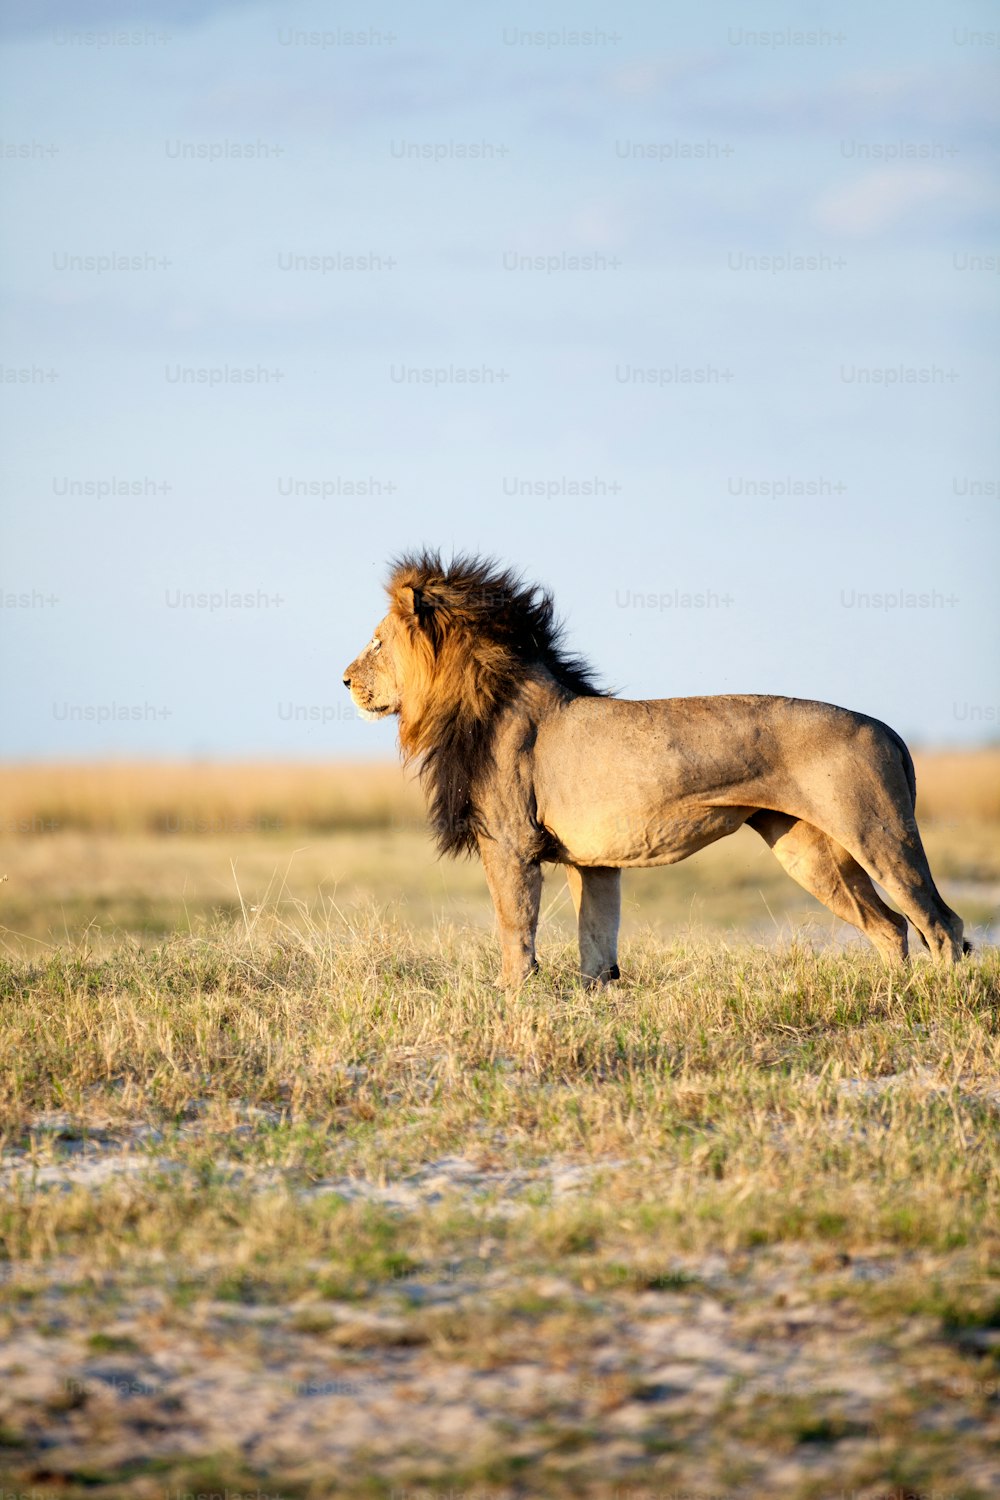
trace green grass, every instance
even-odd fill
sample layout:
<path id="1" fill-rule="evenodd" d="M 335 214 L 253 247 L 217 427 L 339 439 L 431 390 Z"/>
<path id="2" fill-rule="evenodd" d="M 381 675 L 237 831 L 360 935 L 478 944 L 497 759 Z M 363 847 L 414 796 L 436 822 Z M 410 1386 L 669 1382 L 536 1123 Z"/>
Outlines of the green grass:
<path id="1" fill-rule="evenodd" d="M 514 997 L 496 990 L 497 944 L 476 924 L 417 924 L 370 907 L 284 903 L 153 943 L 131 941 L 13 954 L 0 962 L 0 1139 L 7 1176 L 0 1201 L 0 1476 L 8 1488 L 42 1494 L 156 1497 L 196 1488 L 295 1495 L 437 1493 L 596 1495 L 647 1489 L 811 1498 L 845 1491 L 990 1495 L 998 1420 L 1000 1289 L 1000 957 L 989 949 L 951 972 L 922 961 L 890 973 L 867 951 L 638 933 L 624 942 L 621 983 L 597 994 L 582 990 L 566 933 L 550 923 L 542 973 Z M 309 1457 L 359 1424 L 348 1470 Z M 302 1408 L 317 1412 L 310 1439 L 282 1448 L 283 1424 Z M 471 1403 L 451 1436 L 434 1425 L 451 1404 Z M 260 1401 L 265 1443 L 239 1426 Z M 204 1415 L 186 1391 L 212 1390 Z"/>

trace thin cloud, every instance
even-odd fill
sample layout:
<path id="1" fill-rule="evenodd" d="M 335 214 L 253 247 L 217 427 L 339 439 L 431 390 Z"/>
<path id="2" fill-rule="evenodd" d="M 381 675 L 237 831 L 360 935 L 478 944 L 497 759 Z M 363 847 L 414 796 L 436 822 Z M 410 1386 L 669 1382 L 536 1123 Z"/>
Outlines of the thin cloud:
<path id="1" fill-rule="evenodd" d="M 931 166 L 901 164 L 893 168 L 883 168 L 866 173 L 854 181 L 830 190 L 814 201 L 811 218 L 818 227 L 837 234 L 860 238 L 876 236 L 893 230 L 907 221 L 933 212 L 937 227 L 941 227 L 943 214 L 950 221 L 977 213 L 984 199 L 984 190 L 969 174 Z"/>

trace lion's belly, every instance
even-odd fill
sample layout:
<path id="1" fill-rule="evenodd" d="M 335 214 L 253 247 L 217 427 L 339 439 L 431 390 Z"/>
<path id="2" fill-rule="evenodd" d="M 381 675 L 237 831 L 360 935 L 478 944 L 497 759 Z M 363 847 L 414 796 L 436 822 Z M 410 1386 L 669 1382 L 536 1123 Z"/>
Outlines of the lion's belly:
<path id="1" fill-rule="evenodd" d="M 679 862 L 707 845 L 736 831 L 755 809 L 749 807 L 674 807 L 667 811 L 591 806 L 547 817 L 544 824 L 558 841 L 568 862 L 584 866 L 646 867 Z"/>

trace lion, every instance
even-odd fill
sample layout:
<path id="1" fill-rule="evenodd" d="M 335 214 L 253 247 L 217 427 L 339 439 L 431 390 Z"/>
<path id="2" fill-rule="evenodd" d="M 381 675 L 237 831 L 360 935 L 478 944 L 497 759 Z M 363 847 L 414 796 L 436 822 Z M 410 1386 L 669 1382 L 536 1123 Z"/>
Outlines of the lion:
<path id="1" fill-rule="evenodd" d="M 840 918 L 861 930 L 888 962 L 906 961 L 908 918 L 934 957 L 953 964 L 968 950 L 961 920 L 936 890 L 915 820 L 915 778 L 911 755 L 899 735 L 875 718 L 822 702 L 778 696 L 736 694 L 629 702 L 598 689 L 590 667 L 565 649 L 551 595 L 490 559 L 459 555 L 446 565 L 434 551 L 396 558 L 386 587 L 390 606 L 369 643 L 346 669 L 343 681 L 363 718 L 399 717 L 399 744 L 404 761 L 418 760 L 441 853 L 479 853 L 497 916 L 502 948 L 502 984 L 514 989 L 537 969 L 535 943 L 544 862 L 564 865 L 577 916 L 581 975 L 588 987 L 617 980 L 621 870 L 673 864 L 746 825 L 762 837 L 789 875 Z M 876 891 L 876 880 L 901 911 L 893 910 Z"/>

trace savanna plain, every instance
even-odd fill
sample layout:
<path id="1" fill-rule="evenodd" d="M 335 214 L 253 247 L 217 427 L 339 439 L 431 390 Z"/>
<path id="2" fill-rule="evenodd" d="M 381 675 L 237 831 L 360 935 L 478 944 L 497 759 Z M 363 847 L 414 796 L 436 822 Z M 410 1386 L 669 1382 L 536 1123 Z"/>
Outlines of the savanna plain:
<path id="1" fill-rule="evenodd" d="M 1000 750 L 917 756 L 918 815 L 942 894 L 963 916 L 977 951 L 952 971 L 917 957 L 894 971 L 787 878 L 757 836 L 746 830 L 676 867 L 626 876 L 621 982 L 595 994 L 580 987 L 566 881 L 550 867 L 543 892 L 539 975 L 514 997 L 494 987 L 500 953 L 479 865 L 436 860 L 417 790 L 395 766 L 113 765 L 0 767 L 0 1493 L 4 1499 L 238 1497 L 613 1497 L 617 1499 L 970 1500 L 1000 1495 L 1000 958 Z"/>

